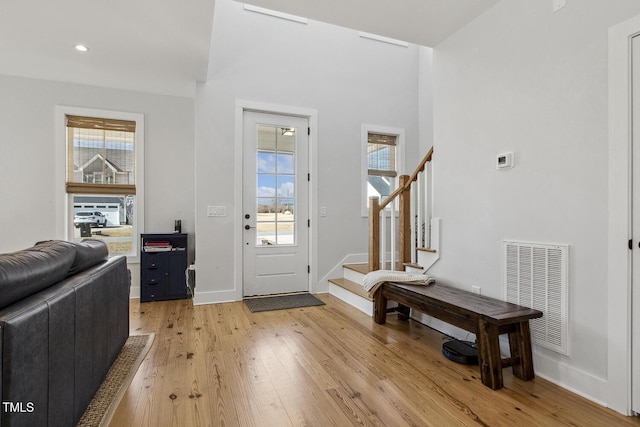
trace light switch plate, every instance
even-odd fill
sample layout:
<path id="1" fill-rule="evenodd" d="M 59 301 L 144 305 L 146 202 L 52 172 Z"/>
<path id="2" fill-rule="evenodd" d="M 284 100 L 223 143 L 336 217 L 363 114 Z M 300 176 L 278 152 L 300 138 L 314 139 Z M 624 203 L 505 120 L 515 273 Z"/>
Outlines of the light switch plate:
<path id="1" fill-rule="evenodd" d="M 226 207 L 224 206 L 208 206 L 207 209 L 207 216 L 212 217 L 222 217 L 226 216 Z"/>

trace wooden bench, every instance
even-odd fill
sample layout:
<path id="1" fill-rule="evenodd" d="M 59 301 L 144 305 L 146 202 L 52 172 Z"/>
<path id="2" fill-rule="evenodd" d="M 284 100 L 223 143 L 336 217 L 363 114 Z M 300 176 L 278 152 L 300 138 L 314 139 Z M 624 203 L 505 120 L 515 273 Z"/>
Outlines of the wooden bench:
<path id="1" fill-rule="evenodd" d="M 388 300 L 398 301 L 398 311 L 401 319 L 406 320 L 409 315 L 409 308 L 415 309 L 463 329 L 476 334 L 478 354 L 482 383 L 495 390 L 503 387 L 502 368 L 512 366 L 515 377 L 525 380 L 533 379 L 534 375 L 529 324 L 529 319 L 542 317 L 543 312 L 437 283 L 425 286 L 386 282 L 374 293 L 374 320 L 379 324 L 384 324 L 386 320 Z M 502 334 L 509 334 L 510 357 L 506 359 L 501 358 L 498 336 Z"/>

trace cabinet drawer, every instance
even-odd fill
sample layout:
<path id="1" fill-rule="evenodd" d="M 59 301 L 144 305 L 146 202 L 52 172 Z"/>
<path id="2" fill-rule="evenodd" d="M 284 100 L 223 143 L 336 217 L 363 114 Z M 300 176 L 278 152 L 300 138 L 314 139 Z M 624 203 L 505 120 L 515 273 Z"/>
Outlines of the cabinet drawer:
<path id="1" fill-rule="evenodd" d="M 144 268 L 158 268 L 166 265 L 168 258 L 170 254 L 169 252 L 149 252 L 151 253 L 146 253 L 142 256 L 142 260 L 141 267 Z"/>
<path id="2" fill-rule="evenodd" d="M 141 285 L 141 302 L 147 302 L 157 300 L 161 300 L 165 299 L 166 291 L 166 287 L 164 281 L 152 284 L 147 283 Z"/>
<path id="3" fill-rule="evenodd" d="M 166 279 L 166 274 L 164 268 L 160 269 L 150 268 L 152 269 L 147 269 L 143 270 L 142 275 L 142 284 L 146 284 L 153 285 L 164 282 Z"/>

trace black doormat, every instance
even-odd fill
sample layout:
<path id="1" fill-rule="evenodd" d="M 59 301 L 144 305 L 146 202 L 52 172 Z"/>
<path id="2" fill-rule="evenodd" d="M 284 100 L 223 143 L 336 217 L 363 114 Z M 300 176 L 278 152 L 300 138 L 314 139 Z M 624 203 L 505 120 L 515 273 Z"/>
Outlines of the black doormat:
<path id="1" fill-rule="evenodd" d="M 244 302 L 251 312 L 270 311 L 303 307 L 325 305 L 325 303 L 312 295 L 308 293 L 267 297 L 245 299 Z"/>

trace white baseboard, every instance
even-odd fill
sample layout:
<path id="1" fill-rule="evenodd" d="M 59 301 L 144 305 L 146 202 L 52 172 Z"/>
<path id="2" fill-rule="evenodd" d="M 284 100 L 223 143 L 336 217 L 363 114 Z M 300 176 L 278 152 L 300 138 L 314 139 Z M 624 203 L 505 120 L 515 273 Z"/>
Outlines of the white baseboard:
<path id="1" fill-rule="evenodd" d="M 604 407 L 611 407 L 607 400 L 607 380 L 557 361 L 537 350 L 534 344 L 533 354 L 535 375 L 542 378 Z M 439 332 L 459 340 L 470 341 L 475 341 L 475 334 L 459 328 L 417 311 L 412 311 L 411 318 L 428 326 Z M 501 351 L 504 357 L 509 353 L 508 341 L 502 335 L 500 342 Z"/>
<path id="2" fill-rule="evenodd" d="M 551 358 L 536 349 L 534 344 L 533 355 L 535 375 L 545 379 L 559 386 L 605 407 L 610 407 L 610 402 L 608 402 L 607 390 L 609 389 L 607 380 L 573 367 L 567 365 Z"/>
<path id="3" fill-rule="evenodd" d="M 140 297 L 140 263 L 128 263 L 128 268 L 131 276 L 130 293 L 130 297 L 131 299 Z"/>
<path id="4" fill-rule="evenodd" d="M 140 298 L 140 287 L 138 286 L 131 286 L 130 291 L 130 299 Z"/>
<path id="5" fill-rule="evenodd" d="M 213 304 L 231 302 L 237 302 L 237 290 L 228 290 L 226 291 L 200 292 L 196 291 L 196 292 L 193 298 L 193 304 L 198 305 Z"/>

